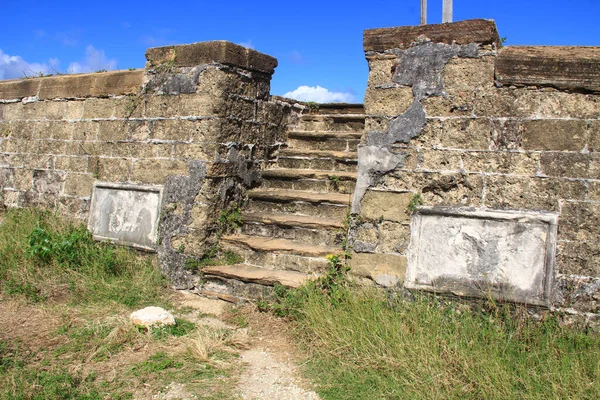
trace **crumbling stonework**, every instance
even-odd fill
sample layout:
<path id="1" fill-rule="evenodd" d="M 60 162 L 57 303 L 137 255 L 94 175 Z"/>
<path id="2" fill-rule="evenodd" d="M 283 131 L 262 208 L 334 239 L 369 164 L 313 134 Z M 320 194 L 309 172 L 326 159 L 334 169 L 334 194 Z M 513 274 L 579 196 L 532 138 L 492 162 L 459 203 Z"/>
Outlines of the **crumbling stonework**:
<path id="1" fill-rule="evenodd" d="M 364 135 L 359 150 L 359 172 L 352 207 L 355 217 L 349 236 L 355 252 L 351 265 L 360 277 L 368 275 L 359 271 L 374 271 L 380 257 L 396 257 L 395 286 L 404 282 L 411 216 L 420 204 L 479 210 L 518 210 L 558 214 L 557 252 L 551 306 L 575 305 L 584 311 L 599 312 L 597 279 L 599 266 L 596 182 L 600 177 L 596 170 L 600 101 L 597 71 L 600 59 L 596 48 L 554 48 L 550 47 L 502 48 L 493 21 L 475 20 L 449 24 L 365 30 L 365 52 L 370 71 L 365 101 L 366 118 Z M 395 228 L 389 235 L 389 225 Z"/>
<path id="2" fill-rule="evenodd" d="M 82 219 L 87 218 L 93 185 L 96 181 L 165 186 L 159 226 L 159 242 L 157 249 L 163 270 L 178 288 L 191 288 L 195 282 L 185 268 L 186 260 L 201 257 L 217 240 L 217 221 L 220 212 L 231 203 L 241 204 L 245 199 L 245 191 L 260 182 L 259 171 L 286 138 L 286 125 L 294 110 L 293 103 L 271 99 L 269 92 L 271 76 L 277 64 L 277 59 L 228 42 L 219 41 L 152 49 L 147 52 L 148 63 L 145 70 L 112 72 L 0 82 L 0 185 L 4 207 L 47 206 Z"/>

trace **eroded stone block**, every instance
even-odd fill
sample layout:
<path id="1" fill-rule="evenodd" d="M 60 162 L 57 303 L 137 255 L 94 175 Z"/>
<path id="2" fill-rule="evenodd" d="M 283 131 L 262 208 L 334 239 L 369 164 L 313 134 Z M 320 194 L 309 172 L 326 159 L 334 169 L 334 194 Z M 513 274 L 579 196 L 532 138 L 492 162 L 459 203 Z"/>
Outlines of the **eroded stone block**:
<path id="1" fill-rule="evenodd" d="M 94 186 L 92 197 L 90 214 L 88 226 L 95 238 L 101 240 L 109 240 L 134 247 L 153 251 L 157 240 L 157 232 L 158 220 L 163 188 L 159 186 L 145 186 L 105 183 L 98 182 Z"/>
<path id="2" fill-rule="evenodd" d="M 411 219 L 411 238 L 408 254 L 408 266 L 405 284 L 407 288 L 450 293 L 462 296 L 493 297 L 498 299 L 538 305 L 550 305 L 553 287 L 558 215 L 551 213 L 489 211 L 476 211 L 454 208 L 424 208 Z"/>

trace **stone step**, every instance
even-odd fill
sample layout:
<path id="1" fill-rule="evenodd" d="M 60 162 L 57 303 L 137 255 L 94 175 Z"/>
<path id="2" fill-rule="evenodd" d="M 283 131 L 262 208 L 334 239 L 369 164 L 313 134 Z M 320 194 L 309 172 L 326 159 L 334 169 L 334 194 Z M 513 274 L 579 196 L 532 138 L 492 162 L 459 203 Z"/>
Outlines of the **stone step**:
<path id="1" fill-rule="evenodd" d="M 265 252 L 279 254 L 289 254 L 307 257 L 324 257 L 329 254 L 341 253 L 341 248 L 332 246 L 319 246 L 300 243 L 292 240 L 280 239 L 276 239 L 264 237 L 255 237 L 247 235 L 236 234 L 223 236 L 220 240 L 224 243 L 232 244 L 236 246 L 259 252 Z"/>
<path id="2" fill-rule="evenodd" d="M 278 156 L 277 163 L 278 167 L 285 168 L 308 169 L 313 169 L 331 171 L 356 171 L 358 162 L 356 157 L 357 153 L 348 152 L 313 150 L 299 149 L 287 149 L 280 152 Z"/>
<path id="3" fill-rule="evenodd" d="M 326 272 L 329 266 L 327 259 L 323 256 L 317 257 L 309 257 L 292 254 L 258 251 L 233 243 L 223 241 L 221 245 L 223 249 L 233 251 L 238 254 L 243 258 L 245 264 L 261 267 L 267 269 L 293 271 L 305 273 L 321 273 Z M 333 254 L 341 253 L 341 249 L 336 253 Z"/>
<path id="4" fill-rule="evenodd" d="M 286 148 L 279 151 L 279 157 L 294 157 L 299 158 L 322 159 L 331 159 L 347 161 L 357 161 L 358 157 L 357 152 L 336 151 L 330 150 L 316 150 L 306 149 Z"/>
<path id="5" fill-rule="evenodd" d="M 336 193 L 321 193 L 300 191 L 288 190 L 267 190 L 256 189 L 248 191 L 248 196 L 250 199 L 284 203 L 291 202 L 302 202 L 316 204 L 327 204 L 343 206 L 349 206 L 351 200 L 349 195 Z"/>
<path id="6" fill-rule="evenodd" d="M 251 265 L 243 264 L 237 264 L 233 265 L 211 266 L 201 269 L 210 279 L 210 276 L 216 276 L 269 286 L 273 286 L 277 283 L 289 287 L 296 288 L 302 285 L 312 279 L 316 279 L 318 275 L 309 275 L 294 271 L 280 271 L 267 269 Z"/>
<path id="7" fill-rule="evenodd" d="M 328 230 L 338 230 L 344 228 L 344 224 L 342 220 L 331 218 L 316 218 L 308 216 L 270 213 L 243 213 L 242 216 L 244 223 L 249 222 L 276 225 L 284 227 L 297 227 L 309 229 Z"/>
<path id="8" fill-rule="evenodd" d="M 296 125 L 299 130 L 310 131 L 349 131 L 362 132 L 365 124 L 365 114 L 305 114 L 300 117 L 300 121 Z"/>
<path id="9" fill-rule="evenodd" d="M 335 220 L 294 215 L 282 214 L 256 213 L 242 215 L 243 223 L 241 230 L 242 234 L 250 236 L 257 236 L 292 240 L 299 243 L 314 245 L 336 246 L 341 247 L 344 236 L 343 224 L 341 220 Z"/>
<path id="10" fill-rule="evenodd" d="M 284 213 L 296 215 L 301 215 L 317 217 L 332 218 L 337 218 L 341 219 L 345 218 L 349 210 L 349 205 L 345 205 L 325 203 L 311 203 L 298 201 L 296 202 L 277 202 L 259 199 L 252 199 L 248 202 L 247 211 L 252 212 Z"/>
<path id="11" fill-rule="evenodd" d="M 312 107 L 308 113 L 309 114 L 357 114 L 364 115 L 364 105 L 361 103 L 320 103 Z"/>
<path id="12" fill-rule="evenodd" d="M 261 189 L 277 189 L 318 192 L 344 193 L 349 194 L 353 192 L 356 182 L 356 172 L 336 171 L 328 171 L 297 169 L 274 168 L 263 171 L 262 175 L 264 179 Z"/>
<path id="13" fill-rule="evenodd" d="M 362 134 L 355 132 L 336 132 L 294 131 L 288 133 L 288 145 L 292 148 L 300 150 L 334 151 L 351 152 L 356 152 Z"/>

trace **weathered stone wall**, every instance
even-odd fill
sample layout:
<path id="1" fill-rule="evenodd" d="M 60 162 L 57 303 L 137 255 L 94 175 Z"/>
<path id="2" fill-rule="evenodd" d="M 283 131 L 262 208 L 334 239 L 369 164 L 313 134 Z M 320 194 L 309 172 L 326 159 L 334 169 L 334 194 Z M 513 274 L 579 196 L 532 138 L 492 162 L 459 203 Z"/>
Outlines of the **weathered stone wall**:
<path id="1" fill-rule="evenodd" d="M 356 217 L 350 236 L 354 251 L 352 263 L 355 274 L 372 279 L 383 285 L 395 285 L 404 281 L 411 215 L 420 197 L 425 205 L 501 210 L 530 210 L 558 213 L 558 239 L 552 304 L 575 306 L 587 311 L 598 311 L 600 264 L 600 162 L 600 78 L 600 51 L 596 48 L 501 48 L 494 22 L 484 20 L 471 20 L 457 23 L 365 31 L 364 46 L 370 71 L 365 101 L 366 127 L 359 153 L 359 175 L 352 207 Z"/>
<path id="2" fill-rule="evenodd" d="M 285 138 L 285 125 L 295 109 L 292 104 L 270 99 L 270 80 L 278 60 L 227 42 L 208 42 L 189 45 L 149 49 L 146 55 L 148 62 L 145 70 L 114 72 L 0 82 L 0 183 L 2 202 L 5 207 L 47 206 L 82 219 L 87 217 L 94 182 L 118 182 L 147 185 L 164 185 L 158 249 L 162 264 L 177 286 L 190 286 L 189 276 L 184 273 L 183 264 L 188 257 L 200 255 L 215 242 L 215 226 L 219 211 L 232 202 L 242 202 L 246 189 L 258 183 L 260 167 Z"/>

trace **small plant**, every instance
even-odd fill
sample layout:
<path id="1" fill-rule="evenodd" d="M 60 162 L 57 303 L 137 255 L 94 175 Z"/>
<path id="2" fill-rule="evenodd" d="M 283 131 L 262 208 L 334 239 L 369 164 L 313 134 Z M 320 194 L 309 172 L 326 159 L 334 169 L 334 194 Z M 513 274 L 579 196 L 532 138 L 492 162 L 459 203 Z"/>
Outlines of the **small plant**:
<path id="1" fill-rule="evenodd" d="M 225 250 L 222 254 L 219 245 L 214 245 L 198 259 L 190 258 L 185 261 L 184 268 L 190 272 L 195 273 L 203 267 L 217 265 L 230 265 L 242 263 L 244 260 L 242 256 L 235 252 L 230 250 Z"/>
<path id="2" fill-rule="evenodd" d="M 220 235 L 224 234 L 229 233 L 242 226 L 243 222 L 241 212 L 241 207 L 236 203 L 231 203 L 227 209 L 221 211 L 218 222 L 219 230 Z"/>
<path id="3" fill-rule="evenodd" d="M 418 211 L 418 210 L 424 203 L 422 197 L 420 193 L 414 193 L 407 207 L 407 211 L 409 214 L 413 214 Z"/>
<path id="4" fill-rule="evenodd" d="M 107 72 L 107 69 L 98 69 L 100 70 L 96 70 L 95 73 L 102 73 Z"/>
<path id="5" fill-rule="evenodd" d="M 341 181 L 340 177 L 336 175 L 329 175 L 328 178 L 330 183 L 332 187 L 335 191 L 339 191 L 339 188 Z"/>
<path id="6" fill-rule="evenodd" d="M 177 337 L 185 336 L 196 328 L 196 324 L 190 321 L 184 319 L 176 318 L 176 325 L 162 325 L 148 329 L 153 338 L 160 340 L 165 339 L 172 336 Z"/>
<path id="7" fill-rule="evenodd" d="M 123 107 L 126 120 L 130 119 L 133 114 L 137 108 L 141 105 L 143 98 L 140 96 L 131 96 L 127 98 Z"/>

